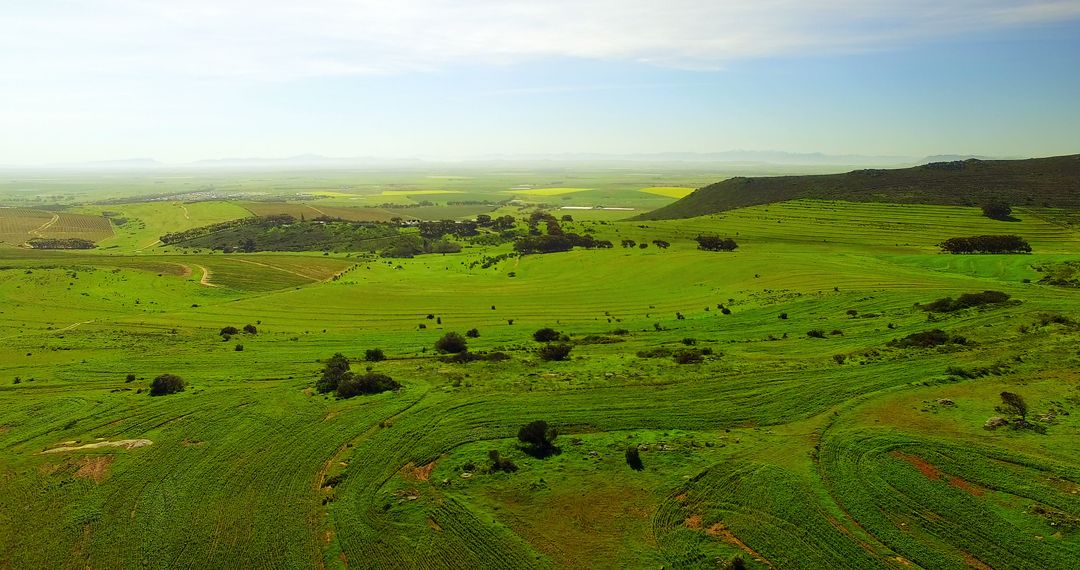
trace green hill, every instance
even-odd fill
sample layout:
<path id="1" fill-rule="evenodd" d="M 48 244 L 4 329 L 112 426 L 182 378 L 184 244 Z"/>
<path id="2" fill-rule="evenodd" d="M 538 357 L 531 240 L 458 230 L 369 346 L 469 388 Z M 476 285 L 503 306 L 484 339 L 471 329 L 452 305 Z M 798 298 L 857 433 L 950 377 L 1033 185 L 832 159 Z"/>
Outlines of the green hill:
<path id="1" fill-rule="evenodd" d="M 1003 200 L 1013 205 L 1049 207 L 1080 207 L 1080 154 L 1058 157 L 1018 160 L 970 160 L 932 163 L 905 169 L 863 169 L 842 174 L 748 178 L 736 177 L 701 188 L 677 202 L 636 217 L 642 220 L 689 218 L 739 208 L 798 199 L 822 199 L 867 202 L 909 203 L 943 205 L 976 205 L 993 200 Z"/>

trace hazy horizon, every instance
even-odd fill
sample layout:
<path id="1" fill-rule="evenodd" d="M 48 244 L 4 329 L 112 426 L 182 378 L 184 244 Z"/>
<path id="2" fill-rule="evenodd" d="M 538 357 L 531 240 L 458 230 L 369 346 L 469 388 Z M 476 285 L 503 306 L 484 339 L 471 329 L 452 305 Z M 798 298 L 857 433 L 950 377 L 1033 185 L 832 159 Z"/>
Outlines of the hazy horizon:
<path id="1" fill-rule="evenodd" d="M 426 0 L 393 4 L 321 0 L 288 6 L 255 2 L 65 1 L 18 2 L 0 10 L 0 165 L 21 166 L 149 158 L 172 164 L 247 157 L 282 158 L 306 155 L 457 160 L 493 155 L 721 153 L 735 149 L 909 158 L 946 154 L 1020 157 L 1071 154 L 1080 151 L 1080 75 L 1080 1 L 853 2 L 841 0 L 757 3 L 673 1 L 661 8 L 644 1 L 530 2 L 445 2 Z"/>

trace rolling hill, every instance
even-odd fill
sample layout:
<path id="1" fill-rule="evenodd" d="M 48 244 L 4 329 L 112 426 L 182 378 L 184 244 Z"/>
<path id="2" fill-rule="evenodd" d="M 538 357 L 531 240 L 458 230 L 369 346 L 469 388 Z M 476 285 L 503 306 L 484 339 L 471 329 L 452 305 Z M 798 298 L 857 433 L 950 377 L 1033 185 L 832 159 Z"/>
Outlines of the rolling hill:
<path id="1" fill-rule="evenodd" d="M 1080 207 L 1080 154 L 1056 157 L 1019 160 L 970 160 L 932 163 L 905 169 L 861 169 L 842 174 L 768 177 L 736 177 L 701 188 L 681 200 L 662 208 L 640 215 L 635 219 L 648 220 L 688 218 L 739 208 L 798 199 L 812 199 L 945 205 L 976 205 L 992 200 L 1003 200 L 1013 205 L 1047 207 Z"/>

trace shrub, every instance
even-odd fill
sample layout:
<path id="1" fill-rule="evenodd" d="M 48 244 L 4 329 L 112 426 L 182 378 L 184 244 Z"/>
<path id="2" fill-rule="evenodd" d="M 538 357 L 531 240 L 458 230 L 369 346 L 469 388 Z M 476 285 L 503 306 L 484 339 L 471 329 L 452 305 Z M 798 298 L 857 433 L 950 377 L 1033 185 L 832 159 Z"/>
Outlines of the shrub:
<path id="1" fill-rule="evenodd" d="M 546 327 L 538 330 L 533 333 L 533 339 L 538 342 L 550 342 L 558 340 L 560 337 L 560 333 L 552 328 Z"/>
<path id="2" fill-rule="evenodd" d="M 240 352 L 244 350 L 244 346 L 242 344 L 238 344 L 234 346 L 234 351 Z"/>
<path id="3" fill-rule="evenodd" d="M 825 338 L 825 331 L 818 329 L 814 329 L 807 332 L 807 336 L 811 338 Z"/>
<path id="4" fill-rule="evenodd" d="M 248 334 L 257 334 L 257 330 L 256 326 L 251 324 L 248 324 L 244 326 L 243 331 Z"/>
<path id="5" fill-rule="evenodd" d="M 382 361 L 386 359 L 385 353 L 380 348 L 375 348 L 366 350 L 364 360 L 368 362 L 378 362 Z"/>
<path id="6" fill-rule="evenodd" d="M 172 394 L 185 390 L 186 382 L 180 377 L 173 374 L 161 374 L 152 381 L 149 393 L 152 396 L 156 396 Z"/>
<path id="7" fill-rule="evenodd" d="M 515 472 L 519 469 L 513 462 L 502 457 L 499 451 L 494 449 L 488 451 L 488 456 L 492 463 L 489 473 L 503 472 L 510 473 Z"/>
<path id="8" fill-rule="evenodd" d="M 226 326 L 220 330 L 219 334 L 222 336 L 227 336 L 234 335 L 239 333 L 239 329 L 233 326 Z"/>
<path id="9" fill-rule="evenodd" d="M 980 293 L 965 293 L 961 295 L 955 300 L 950 297 L 939 299 L 927 304 L 918 306 L 923 310 L 930 312 L 951 312 L 973 307 L 994 304 L 1000 304 L 1009 300 L 1010 296 L 1004 292 L 987 290 Z"/>
<path id="10" fill-rule="evenodd" d="M 400 388 L 400 384 L 387 375 L 371 372 L 359 376 L 348 371 L 340 380 L 336 389 L 336 395 L 340 398 L 346 399 L 361 394 L 375 394 Z"/>
<path id="11" fill-rule="evenodd" d="M 681 340 L 682 344 L 686 345 L 687 346 L 692 346 L 697 344 L 697 340 L 693 338 L 688 337 Z"/>
<path id="12" fill-rule="evenodd" d="M 550 343 L 552 344 L 547 344 L 538 350 L 538 354 L 541 359 L 545 361 L 562 361 L 567 359 L 573 347 L 572 345 L 565 343 Z"/>
<path id="13" fill-rule="evenodd" d="M 887 346 L 898 348 L 928 348 L 948 344 L 967 344 L 966 338 L 959 336 L 952 336 L 940 329 L 932 329 L 932 330 L 914 333 L 900 339 L 894 339 L 888 342 Z"/>
<path id="14" fill-rule="evenodd" d="M 455 332 L 448 332 L 441 338 L 435 342 L 435 347 L 439 352 L 446 353 L 459 353 L 467 350 L 467 341 L 463 336 Z"/>
<path id="15" fill-rule="evenodd" d="M 442 362 L 462 364 L 484 359 L 483 357 L 474 353 L 467 351 L 455 353 L 438 358 Z"/>
<path id="16" fill-rule="evenodd" d="M 1013 220 L 1011 207 L 1007 203 L 999 201 L 984 204 L 981 208 L 984 216 L 988 218 L 1003 221 L 1009 221 Z"/>
<path id="17" fill-rule="evenodd" d="M 695 349 L 683 349 L 675 352 L 673 356 L 674 361 L 678 364 L 696 364 L 700 363 L 704 360 L 702 351 Z"/>
<path id="18" fill-rule="evenodd" d="M 320 393 L 326 393 L 336 390 L 340 381 L 345 375 L 350 373 L 350 364 L 347 358 L 340 353 L 336 353 L 325 363 L 322 376 L 316 383 L 316 390 Z"/>
<path id="19" fill-rule="evenodd" d="M 737 554 L 735 555 L 724 564 L 723 570 L 744 570 L 747 568 L 745 560 L 742 556 Z"/>
<path id="20" fill-rule="evenodd" d="M 520 428 L 518 434 L 518 440 L 529 446 L 524 450 L 531 455 L 541 458 L 551 455 L 557 452 L 557 448 L 552 444 L 558 435 L 558 429 L 548 425 L 546 421 L 541 420 L 537 420 L 525 425 Z"/>
<path id="21" fill-rule="evenodd" d="M 125 379 L 125 383 L 130 383 L 135 381 L 136 379 L 136 375 L 134 374 L 127 374 L 127 375 Z"/>
<path id="22" fill-rule="evenodd" d="M 574 343 L 578 345 L 605 344 L 612 344 L 625 342 L 625 339 L 616 337 L 597 335 L 587 335 L 575 340 Z"/>
<path id="23" fill-rule="evenodd" d="M 481 335 L 480 334 L 477 328 L 473 328 L 466 331 L 465 336 L 469 338 L 477 338 Z"/>
<path id="24" fill-rule="evenodd" d="M 625 454 L 626 463 L 635 471 L 642 471 L 644 468 L 637 445 L 632 445 L 627 447 Z"/>
<path id="25" fill-rule="evenodd" d="M 778 314 L 778 318 L 781 320 L 787 320 L 788 318 L 788 314 L 785 312 Z"/>
<path id="26" fill-rule="evenodd" d="M 641 358 L 665 358 L 672 355 L 672 350 L 664 347 L 659 347 L 651 350 L 642 350 L 637 352 L 636 355 Z"/>

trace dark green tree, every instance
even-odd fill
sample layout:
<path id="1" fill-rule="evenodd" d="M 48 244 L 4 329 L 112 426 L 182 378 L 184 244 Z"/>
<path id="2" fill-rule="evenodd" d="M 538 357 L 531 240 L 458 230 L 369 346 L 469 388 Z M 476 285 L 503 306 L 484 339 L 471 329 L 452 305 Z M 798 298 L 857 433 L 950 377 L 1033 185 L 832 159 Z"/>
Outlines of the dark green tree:
<path id="1" fill-rule="evenodd" d="M 559 339 L 561 335 L 559 332 L 549 327 L 545 327 L 538 330 L 533 333 L 534 340 L 538 342 L 551 342 Z"/>
<path id="2" fill-rule="evenodd" d="M 152 396 L 156 396 L 172 394 L 183 391 L 187 383 L 179 376 L 172 374 L 161 374 L 152 381 L 149 393 Z"/>
<path id="3" fill-rule="evenodd" d="M 446 353 L 460 353 L 467 350 L 467 341 L 462 335 L 456 332 L 449 332 L 435 342 L 435 347 L 439 352 Z"/>
<path id="4" fill-rule="evenodd" d="M 1027 424 L 1026 418 L 1028 411 L 1028 407 L 1024 399 L 1018 394 L 1005 391 L 999 394 L 1002 401 L 1001 405 L 996 407 L 995 410 L 1001 413 L 1013 416 L 1018 417 L 1020 425 L 1022 426 Z"/>
<path id="5" fill-rule="evenodd" d="M 326 393 L 336 390 L 340 381 L 350 372 L 350 364 L 347 358 L 340 353 L 336 353 L 325 363 L 322 376 L 316 383 L 316 390 L 320 393 Z"/>
<path id="6" fill-rule="evenodd" d="M 549 456 L 557 452 L 554 442 L 558 435 L 557 429 L 551 426 L 544 420 L 537 420 L 525 425 L 520 428 L 518 434 L 518 439 L 523 443 L 527 444 L 526 452 L 536 457 L 541 458 Z"/>

